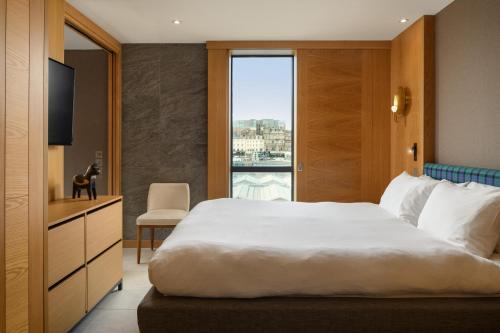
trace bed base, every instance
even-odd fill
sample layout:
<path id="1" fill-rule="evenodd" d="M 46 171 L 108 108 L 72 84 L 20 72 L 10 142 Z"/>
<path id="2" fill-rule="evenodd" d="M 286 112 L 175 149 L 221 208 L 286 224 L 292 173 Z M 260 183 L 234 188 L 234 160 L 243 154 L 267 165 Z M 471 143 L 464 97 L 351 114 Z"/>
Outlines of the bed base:
<path id="1" fill-rule="evenodd" d="M 213 332 L 222 333 L 279 332 L 296 333 L 334 332 L 351 333 L 382 332 L 386 333 L 401 332 L 437 332 L 441 333 L 480 332 L 500 332 L 500 298 L 489 297 L 457 298 L 365 298 L 343 297 L 321 298 L 280 298 L 276 297 L 252 299 L 221 299 L 178 297 L 167 297 L 159 294 L 153 286 L 138 306 L 138 322 L 141 333 L 166 332 L 196 333 Z"/>

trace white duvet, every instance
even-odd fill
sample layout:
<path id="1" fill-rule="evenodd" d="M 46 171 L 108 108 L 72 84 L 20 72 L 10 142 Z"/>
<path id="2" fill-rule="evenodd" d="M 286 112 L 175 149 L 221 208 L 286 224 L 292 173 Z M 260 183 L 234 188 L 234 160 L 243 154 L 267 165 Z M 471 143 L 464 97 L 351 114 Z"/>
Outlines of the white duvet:
<path id="1" fill-rule="evenodd" d="M 500 292 L 500 266 L 489 260 L 468 253 L 396 218 L 377 205 L 366 203 L 308 203 L 251 201 L 232 199 L 219 199 L 200 203 L 178 226 L 155 253 L 149 265 L 149 279 L 158 291 L 166 295 L 209 297 L 232 297 L 245 298 L 267 296 L 311 295 L 315 296 L 352 295 L 384 297 L 388 296 L 430 294 L 462 295 L 467 294 L 495 294 Z"/>

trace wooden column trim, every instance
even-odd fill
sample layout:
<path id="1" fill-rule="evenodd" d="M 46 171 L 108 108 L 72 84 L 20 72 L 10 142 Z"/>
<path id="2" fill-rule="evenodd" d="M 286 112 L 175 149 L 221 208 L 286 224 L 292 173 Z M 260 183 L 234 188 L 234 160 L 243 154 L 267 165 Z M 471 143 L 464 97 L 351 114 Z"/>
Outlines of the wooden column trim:
<path id="1" fill-rule="evenodd" d="M 46 83 L 46 74 L 47 54 L 45 46 L 46 37 L 45 28 L 45 0 L 30 0 L 30 36 L 29 103 L 28 136 L 29 140 L 28 153 L 29 158 L 28 205 L 29 227 L 28 231 L 29 247 L 29 260 L 28 264 L 29 274 L 29 332 L 45 332 L 45 315 L 47 291 L 46 284 L 46 252 L 47 222 L 46 215 L 47 195 L 46 184 L 47 172 L 45 159 L 47 143 L 46 135 L 47 115 L 47 96 L 45 91 Z"/>
<path id="2" fill-rule="evenodd" d="M 229 50 L 208 50 L 208 199 L 229 197 L 229 92 Z"/>
<path id="3" fill-rule="evenodd" d="M 60 62 L 64 62 L 64 0 L 47 0 L 47 26 L 48 56 Z M 53 146 L 49 146 L 47 151 L 48 199 L 50 201 L 63 198 L 64 196 L 64 146 Z"/>
<path id="4" fill-rule="evenodd" d="M 6 77 L 5 69 L 6 41 L 5 37 L 6 21 L 6 0 L 0 0 L 0 181 L 0 263 L 0 333 L 4 333 L 6 328 L 5 315 L 6 317 L 5 300 L 5 105 L 6 107 L 5 100 L 6 95 L 5 86 Z"/>
<path id="5" fill-rule="evenodd" d="M 113 193 L 113 174 L 114 172 L 113 167 L 113 163 L 108 162 L 113 160 L 113 150 L 114 146 L 113 144 L 114 140 L 113 131 L 109 131 L 109 126 L 112 126 L 114 118 L 113 111 L 114 107 L 113 98 L 107 98 L 107 120 L 108 124 L 107 137 L 107 161 L 108 159 L 107 168 L 107 193 Z M 108 76 L 107 85 L 107 96 L 113 96 L 114 87 L 114 83 L 112 79 L 113 77 L 113 57 L 112 53 L 107 52 L 107 71 L 108 69 L 107 78 Z"/>

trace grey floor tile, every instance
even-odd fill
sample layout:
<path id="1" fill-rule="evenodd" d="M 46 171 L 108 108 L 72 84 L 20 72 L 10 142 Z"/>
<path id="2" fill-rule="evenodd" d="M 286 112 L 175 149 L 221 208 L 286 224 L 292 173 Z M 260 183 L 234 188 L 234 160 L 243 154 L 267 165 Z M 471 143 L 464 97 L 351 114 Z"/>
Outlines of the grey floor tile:
<path id="1" fill-rule="evenodd" d="M 76 333 L 135 333 L 139 332 L 137 322 L 137 317 L 136 310 L 109 310 L 96 308 L 71 332 Z"/>
<path id="2" fill-rule="evenodd" d="M 121 291 L 117 291 L 110 294 L 106 297 L 99 303 L 97 307 L 98 309 L 117 310 L 136 310 L 139 304 L 149 289 L 151 287 L 149 286 L 141 288 L 133 289 L 125 289 Z"/>
<path id="3" fill-rule="evenodd" d="M 151 286 L 148 277 L 148 263 L 153 253 L 150 249 L 142 249 L 141 264 L 136 265 L 136 249 L 126 248 L 123 252 L 123 265 L 124 270 L 123 285 L 123 290 L 110 293 L 74 328 L 72 332 L 79 333 L 115 333 L 134 333 L 138 332 L 136 309 L 138 305 Z"/>

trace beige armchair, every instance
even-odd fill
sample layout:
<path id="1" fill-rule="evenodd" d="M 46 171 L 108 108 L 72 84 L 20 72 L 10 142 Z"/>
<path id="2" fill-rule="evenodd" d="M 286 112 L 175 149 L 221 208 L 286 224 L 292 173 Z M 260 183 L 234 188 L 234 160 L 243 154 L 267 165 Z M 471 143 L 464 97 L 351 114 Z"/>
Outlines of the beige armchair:
<path id="1" fill-rule="evenodd" d="M 154 183 L 150 185 L 147 202 L 147 212 L 139 216 L 136 221 L 137 233 L 137 262 L 139 265 L 141 256 L 142 234 L 143 228 L 150 228 L 151 251 L 154 249 L 154 234 L 155 228 L 173 228 L 189 213 L 190 199 L 189 184 L 183 183 Z"/>

